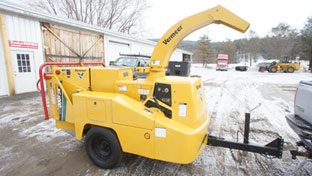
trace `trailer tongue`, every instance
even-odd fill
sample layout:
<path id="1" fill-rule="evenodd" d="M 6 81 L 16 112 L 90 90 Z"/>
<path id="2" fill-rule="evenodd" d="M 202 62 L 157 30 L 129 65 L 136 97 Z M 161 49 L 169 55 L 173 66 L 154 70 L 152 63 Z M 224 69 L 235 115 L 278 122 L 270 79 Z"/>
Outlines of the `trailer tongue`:
<path id="1" fill-rule="evenodd" d="M 222 138 L 209 135 L 207 145 L 221 147 L 245 151 L 262 154 L 275 157 L 280 158 L 282 157 L 284 141 L 280 136 L 271 142 L 265 145 L 265 146 L 253 144 L 249 144 L 249 140 L 250 122 L 250 113 L 245 113 L 245 122 L 244 135 L 244 139 L 243 143 L 228 141 Z"/>

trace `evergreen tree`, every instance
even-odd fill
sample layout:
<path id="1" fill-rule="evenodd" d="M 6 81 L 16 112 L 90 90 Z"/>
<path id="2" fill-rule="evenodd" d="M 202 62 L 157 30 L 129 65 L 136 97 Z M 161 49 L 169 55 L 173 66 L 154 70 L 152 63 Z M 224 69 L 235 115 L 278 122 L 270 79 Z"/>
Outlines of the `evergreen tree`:
<path id="1" fill-rule="evenodd" d="M 309 69 L 310 70 L 312 71 L 312 16 L 308 18 L 307 22 L 306 22 L 304 27 L 301 31 L 300 44 L 301 42 L 301 58 L 304 59 L 308 59 L 310 60 Z"/>
<path id="2" fill-rule="evenodd" d="M 194 53 L 195 57 L 194 58 L 195 62 L 200 62 L 205 66 L 209 63 L 213 63 L 215 55 L 214 56 L 214 51 L 211 47 L 210 41 L 211 41 L 208 36 L 209 35 L 203 35 L 197 43 L 195 47 L 195 49 Z"/>

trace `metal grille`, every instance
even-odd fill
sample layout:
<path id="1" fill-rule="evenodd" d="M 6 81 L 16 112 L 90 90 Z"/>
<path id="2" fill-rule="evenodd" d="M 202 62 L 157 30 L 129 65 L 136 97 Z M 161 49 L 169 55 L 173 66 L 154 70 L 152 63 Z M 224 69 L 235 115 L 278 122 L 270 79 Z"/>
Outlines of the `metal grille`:
<path id="1" fill-rule="evenodd" d="M 59 120 L 62 120 L 63 103 L 62 99 L 63 93 L 60 87 L 57 86 L 57 104 L 59 116 Z"/>
<path id="2" fill-rule="evenodd" d="M 20 73 L 25 72 L 31 72 L 30 59 L 29 54 L 17 54 L 17 59 L 18 69 Z"/>

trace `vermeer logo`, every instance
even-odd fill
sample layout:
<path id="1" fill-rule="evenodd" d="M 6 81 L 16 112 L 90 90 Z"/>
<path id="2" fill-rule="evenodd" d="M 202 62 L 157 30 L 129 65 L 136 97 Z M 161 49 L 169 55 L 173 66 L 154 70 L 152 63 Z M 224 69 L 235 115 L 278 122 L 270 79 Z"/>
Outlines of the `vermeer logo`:
<path id="1" fill-rule="evenodd" d="M 80 79 L 82 79 L 83 75 L 84 77 L 84 72 L 86 72 L 86 70 L 79 69 L 75 69 L 75 71 Z"/>
<path id="2" fill-rule="evenodd" d="M 172 39 L 182 30 L 182 26 L 180 25 L 169 37 L 164 40 L 163 41 L 163 42 L 166 46 L 168 42 L 169 43 L 171 40 Z"/>
<path id="3" fill-rule="evenodd" d="M 81 80 L 84 75 L 84 72 L 81 73 L 77 72 L 78 77 L 79 77 Z"/>

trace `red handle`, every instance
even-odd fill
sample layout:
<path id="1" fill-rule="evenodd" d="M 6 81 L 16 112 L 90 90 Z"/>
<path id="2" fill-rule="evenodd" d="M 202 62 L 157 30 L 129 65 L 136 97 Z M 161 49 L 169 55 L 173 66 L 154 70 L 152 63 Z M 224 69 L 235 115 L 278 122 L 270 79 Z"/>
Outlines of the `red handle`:
<path id="1" fill-rule="evenodd" d="M 105 67 L 105 64 L 100 62 L 93 62 L 95 63 L 90 62 L 86 62 L 84 63 L 46 63 L 40 66 L 39 71 L 39 79 L 37 83 L 37 88 L 41 93 L 43 105 L 45 116 L 45 120 L 48 120 L 49 118 L 47 106 L 46 102 L 44 86 L 43 77 L 43 70 L 46 66 L 55 65 L 82 65 L 80 66 L 87 65 L 103 65 L 101 66 Z M 39 87 L 39 81 L 40 83 L 41 90 Z"/>

